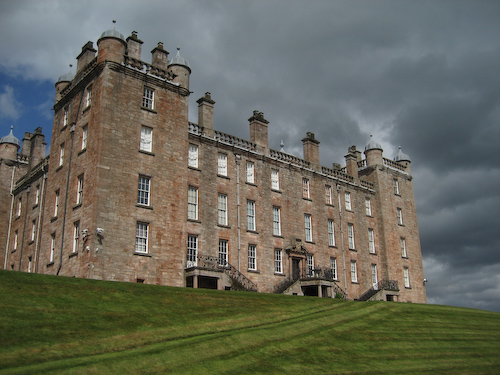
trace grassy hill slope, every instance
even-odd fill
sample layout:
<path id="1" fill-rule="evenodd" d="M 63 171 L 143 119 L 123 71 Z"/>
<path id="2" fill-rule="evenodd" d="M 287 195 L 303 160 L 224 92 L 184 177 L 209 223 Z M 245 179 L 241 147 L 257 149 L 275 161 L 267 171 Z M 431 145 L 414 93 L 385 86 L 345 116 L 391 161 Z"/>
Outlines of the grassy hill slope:
<path id="1" fill-rule="evenodd" d="M 0 374 L 235 374 L 276 373 L 305 374 L 320 373 L 343 374 L 500 374 L 500 313 L 452 307 L 382 302 L 344 302 L 330 299 L 238 292 L 227 292 L 89 280 L 0 271 Z"/>

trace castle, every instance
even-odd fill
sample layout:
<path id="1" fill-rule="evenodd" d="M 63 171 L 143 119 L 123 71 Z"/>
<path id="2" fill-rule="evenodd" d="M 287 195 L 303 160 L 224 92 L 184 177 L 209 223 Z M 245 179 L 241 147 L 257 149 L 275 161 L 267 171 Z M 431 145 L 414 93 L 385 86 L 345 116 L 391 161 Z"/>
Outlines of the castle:
<path id="1" fill-rule="evenodd" d="M 161 42 L 152 50 L 151 63 L 143 62 L 141 55 L 142 42 L 135 31 L 127 39 L 114 28 L 102 33 L 95 50 L 91 41 L 85 44 L 77 58 L 76 75 L 64 74 L 55 84 L 54 118 L 49 157 L 45 156 L 46 141 L 40 128 L 18 140 L 12 132 L 0 139 L 0 227 L 1 259 L 4 269 L 74 277 L 188 287 L 254 291 L 367 300 L 388 300 L 426 303 L 426 295 L 412 179 L 410 158 L 400 151 L 393 160 L 385 158 L 381 145 L 371 138 L 362 153 L 354 146 L 348 148 L 343 169 L 338 163 L 326 168 L 319 163 L 319 142 L 311 131 L 303 139 L 303 159 L 268 147 L 268 122 L 262 113 L 254 110 L 249 119 L 250 138 L 246 140 L 215 130 L 213 120 L 214 102 L 209 92 L 198 100 L 198 124 L 188 122 L 190 65 L 179 52 L 171 59 Z"/>

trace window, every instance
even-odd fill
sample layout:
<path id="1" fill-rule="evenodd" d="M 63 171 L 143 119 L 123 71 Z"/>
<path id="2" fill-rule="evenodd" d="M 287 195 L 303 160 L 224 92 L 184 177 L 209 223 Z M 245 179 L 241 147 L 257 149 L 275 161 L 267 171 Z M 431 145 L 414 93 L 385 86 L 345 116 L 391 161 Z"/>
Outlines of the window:
<path id="1" fill-rule="evenodd" d="M 218 194 L 218 224 L 221 225 L 226 226 L 228 222 L 227 209 L 227 195 L 223 194 Z"/>
<path id="2" fill-rule="evenodd" d="M 90 86 L 87 88 L 86 103 L 86 107 L 90 107 L 91 103 L 92 93 L 92 86 Z"/>
<path id="3" fill-rule="evenodd" d="M 147 108 L 153 110 L 154 108 L 154 90 L 148 87 L 144 87 L 143 96 L 142 106 L 145 108 Z"/>
<path id="4" fill-rule="evenodd" d="M 397 179 L 394 179 L 393 182 L 394 190 L 394 194 L 396 195 L 400 195 L 399 182 Z"/>
<path id="5" fill-rule="evenodd" d="M 312 254 L 308 254 L 307 257 L 307 274 L 308 276 L 312 276 L 314 272 L 314 258 Z"/>
<path id="6" fill-rule="evenodd" d="M 345 192 L 345 209 L 349 211 L 353 210 L 352 209 L 351 200 L 351 193 L 349 192 Z"/>
<path id="7" fill-rule="evenodd" d="M 397 219 L 398 225 L 403 225 L 403 217 L 402 210 L 401 208 L 397 208 Z"/>
<path id="8" fill-rule="evenodd" d="M 329 185 L 325 185 L 325 203 L 329 205 L 332 205 L 333 203 L 333 191 L 331 186 Z"/>
<path id="9" fill-rule="evenodd" d="M 30 237 L 30 241 L 33 242 L 35 240 L 36 230 L 36 220 L 33 220 L 32 223 L 31 233 Z"/>
<path id="10" fill-rule="evenodd" d="M 223 239 L 219 240 L 219 266 L 224 266 L 224 267 L 228 265 L 228 241 L 226 240 L 221 240 Z"/>
<path id="11" fill-rule="evenodd" d="M 55 193 L 54 204 L 54 217 L 57 217 L 58 213 L 59 203 L 60 192 L 58 189 Z"/>
<path id="12" fill-rule="evenodd" d="M 369 228 L 368 231 L 369 248 L 369 252 L 373 254 L 375 253 L 375 246 L 374 237 L 374 233 L 373 229 Z"/>
<path id="13" fill-rule="evenodd" d="M 351 263 L 351 282 L 356 283 L 358 282 L 357 270 L 357 266 L 356 261 L 352 260 Z"/>
<path id="14" fill-rule="evenodd" d="M 279 178 L 279 171 L 274 169 L 272 169 L 271 172 L 271 188 L 274 190 L 278 190 L 280 189 Z"/>
<path id="15" fill-rule="evenodd" d="M 310 199 L 310 184 L 309 179 L 305 178 L 302 179 L 303 191 L 303 198 Z"/>
<path id="16" fill-rule="evenodd" d="M 140 253 L 147 253 L 148 251 L 148 230 L 149 224 L 141 222 L 137 222 L 136 229 L 136 231 L 135 252 Z"/>
<path id="17" fill-rule="evenodd" d="M 275 273 L 283 273 L 282 256 L 282 249 L 275 249 L 274 254 L 275 265 L 274 270 Z"/>
<path id="18" fill-rule="evenodd" d="M 251 270 L 257 270 L 257 262 L 256 245 L 254 245 L 250 244 L 249 246 L 248 244 L 248 269 Z"/>
<path id="19" fill-rule="evenodd" d="M 332 279 L 337 280 L 337 263 L 336 258 L 332 257 L 330 259 L 330 267 L 332 275 Z"/>
<path id="20" fill-rule="evenodd" d="M 80 223 L 80 222 L 78 221 L 74 223 L 73 234 L 73 247 L 72 252 L 74 253 L 78 252 L 79 244 Z"/>
<path id="21" fill-rule="evenodd" d="M 404 278 L 404 282 L 405 288 L 409 288 L 411 287 L 410 282 L 409 268 L 405 267 L 403 269 Z"/>
<path id="22" fill-rule="evenodd" d="M 21 196 L 18 200 L 17 211 L 16 213 L 17 215 L 18 218 L 21 214 L 22 206 L 22 198 Z"/>
<path id="23" fill-rule="evenodd" d="M 65 107 L 63 111 L 63 127 L 67 126 L 69 122 L 69 107 Z"/>
<path id="24" fill-rule="evenodd" d="M 14 236 L 14 240 L 13 249 L 14 251 L 17 250 L 18 244 L 18 230 L 16 230 Z"/>
<path id="25" fill-rule="evenodd" d="M 198 220 L 198 188 L 190 186 L 189 185 L 188 192 L 188 219 L 193 220 Z"/>
<path id="26" fill-rule="evenodd" d="M 138 198 L 137 203 L 141 205 L 149 206 L 150 204 L 150 178 L 148 177 L 143 176 L 139 176 L 138 183 Z"/>
<path id="27" fill-rule="evenodd" d="M 335 242 L 334 225 L 334 221 L 330 219 L 328 221 L 328 240 L 329 246 L 335 246 Z"/>
<path id="28" fill-rule="evenodd" d="M 50 250 L 49 257 L 49 262 L 52 263 L 54 262 L 55 247 L 56 241 L 55 237 L 55 233 L 52 233 L 51 236 Z"/>
<path id="29" fill-rule="evenodd" d="M 81 150 L 85 150 L 87 148 L 88 134 L 88 127 L 86 124 L 82 129 L 81 149 Z"/>
<path id="30" fill-rule="evenodd" d="M 305 240 L 308 242 L 312 242 L 312 225 L 311 216 L 310 214 L 306 214 L 304 215 L 305 227 Z"/>
<path id="31" fill-rule="evenodd" d="M 400 239 L 401 251 L 402 257 L 405 258 L 407 257 L 407 253 L 406 242 L 405 238 L 401 237 Z"/>
<path id="32" fill-rule="evenodd" d="M 255 202 L 250 200 L 247 200 L 247 230 L 251 231 L 255 231 L 256 229 L 255 210 Z"/>
<path id="33" fill-rule="evenodd" d="M 377 265 L 375 264 L 371 264 L 371 267 L 372 283 L 374 287 L 378 282 L 377 269 Z"/>
<path id="34" fill-rule="evenodd" d="M 149 127 L 145 126 L 141 126 L 140 143 L 140 150 L 143 151 L 148 152 L 152 152 L 152 135 L 153 129 Z"/>
<path id="35" fill-rule="evenodd" d="M 198 145 L 193 144 L 189 144 L 188 157 L 188 166 L 194 168 L 198 168 Z"/>
<path id="36" fill-rule="evenodd" d="M 247 161 L 246 166 L 246 182 L 249 183 L 255 183 L 255 166 L 253 162 L 249 161 Z"/>
<path id="37" fill-rule="evenodd" d="M 280 236 L 281 236 L 281 231 L 280 212 L 280 207 L 273 206 L 273 235 Z"/>
<path id="38" fill-rule="evenodd" d="M 82 175 L 78 177 L 77 187 L 77 191 L 76 204 L 82 204 L 83 198 L 83 190 L 84 176 Z"/>
<path id="39" fill-rule="evenodd" d="M 218 175 L 225 176 L 227 176 L 227 154 L 221 153 L 219 153 L 218 156 Z"/>
<path id="40" fill-rule="evenodd" d="M 349 223 L 348 224 L 348 245 L 349 249 L 355 249 L 354 232 L 354 228 L 353 224 Z"/>
<path id="41" fill-rule="evenodd" d="M 187 268 L 194 267 L 197 265 L 197 257 L 198 241 L 198 237 L 195 235 L 188 235 L 187 256 Z"/>
<path id="42" fill-rule="evenodd" d="M 64 161 L 65 144 L 63 143 L 62 143 L 59 148 L 59 166 L 62 166 Z"/>
<path id="43" fill-rule="evenodd" d="M 35 205 L 38 205 L 39 204 L 40 196 L 40 185 L 38 185 L 36 186 L 35 195 Z"/>
<path id="44" fill-rule="evenodd" d="M 366 214 L 368 216 L 372 216 L 371 204 L 371 200 L 369 198 L 365 198 L 365 202 Z"/>
<path id="45" fill-rule="evenodd" d="M 30 257 L 32 256 L 28 257 L 28 267 L 27 272 L 30 273 L 32 272 L 32 257 Z"/>

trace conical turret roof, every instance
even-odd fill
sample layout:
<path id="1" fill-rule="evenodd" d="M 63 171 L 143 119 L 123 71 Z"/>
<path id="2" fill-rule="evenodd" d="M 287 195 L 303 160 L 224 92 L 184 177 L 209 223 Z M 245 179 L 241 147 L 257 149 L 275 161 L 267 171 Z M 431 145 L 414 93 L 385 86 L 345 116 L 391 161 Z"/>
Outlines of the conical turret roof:
<path id="1" fill-rule="evenodd" d="M 8 135 L 1 138 L 0 139 L 0 144 L 7 143 L 13 144 L 17 146 L 18 147 L 20 147 L 20 142 L 13 134 L 13 126 L 11 126 L 11 129 L 9 134 Z"/>

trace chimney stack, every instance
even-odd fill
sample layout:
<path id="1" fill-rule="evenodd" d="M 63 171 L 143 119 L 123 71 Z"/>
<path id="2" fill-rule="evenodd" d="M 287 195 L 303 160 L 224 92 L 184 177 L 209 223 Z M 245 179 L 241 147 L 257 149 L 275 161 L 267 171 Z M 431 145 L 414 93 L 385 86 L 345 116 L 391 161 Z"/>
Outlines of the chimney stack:
<path id="1" fill-rule="evenodd" d="M 319 141 L 315 139 L 315 134 L 311 132 L 307 132 L 307 136 L 302 139 L 303 145 L 303 155 L 304 159 L 314 165 L 318 166 L 320 165 L 319 150 Z"/>
<path id="2" fill-rule="evenodd" d="M 268 149 L 268 125 L 269 121 L 264 118 L 263 113 L 254 109 L 252 117 L 247 120 L 250 122 L 250 141 L 263 148 Z"/>

